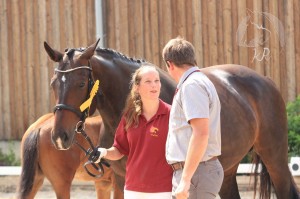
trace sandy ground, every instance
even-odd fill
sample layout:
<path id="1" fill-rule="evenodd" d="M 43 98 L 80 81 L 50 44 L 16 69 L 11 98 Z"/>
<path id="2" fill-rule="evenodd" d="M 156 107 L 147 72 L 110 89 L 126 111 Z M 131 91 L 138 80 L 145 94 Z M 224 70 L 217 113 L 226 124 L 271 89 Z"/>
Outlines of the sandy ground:
<path id="1" fill-rule="evenodd" d="M 78 199 L 87 199 L 96 198 L 95 188 L 94 187 L 92 182 L 73 181 L 72 187 L 71 198 Z M 15 192 L 16 194 L 17 185 L 19 180 L 19 176 L 0 176 L 0 199 L 12 199 L 16 198 Z M 45 179 L 44 183 L 41 189 L 38 193 L 35 198 L 38 199 L 52 199 L 56 198 L 55 194 L 49 181 Z"/>
<path id="2" fill-rule="evenodd" d="M 95 199 L 96 195 L 94 187 L 92 182 L 88 182 L 74 181 L 72 187 L 71 198 L 74 199 Z M 15 198 L 15 194 L 17 185 L 19 178 L 19 176 L 0 176 L 0 199 L 11 199 Z M 252 199 L 253 197 L 253 191 L 251 187 L 249 184 L 250 178 L 247 176 L 238 176 L 237 178 L 239 186 L 241 198 L 246 199 Z M 41 190 L 40 190 L 35 198 L 38 199 L 52 199 L 56 198 L 52 188 L 50 184 L 46 179 L 44 183 L 44 184 Z M 300 177 L 295 177 L 295 181 L 300 189 Z M 271 197 L 274 198 L 276 197 Z"/>

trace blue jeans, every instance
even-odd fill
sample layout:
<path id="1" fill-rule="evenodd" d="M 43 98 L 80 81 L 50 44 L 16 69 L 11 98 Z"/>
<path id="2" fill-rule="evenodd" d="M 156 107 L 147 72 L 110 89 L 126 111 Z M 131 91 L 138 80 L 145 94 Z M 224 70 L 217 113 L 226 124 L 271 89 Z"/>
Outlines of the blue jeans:
<path id="1" fill-rule="evenodd" d="M 224 176 L 224 173 L 223 168 L 219 161 L 220 160 L 212 160 L 214 161 L 202 162 L 200 163 L 195 172 L 191 180 L 191 184 L 189 192 L 189 199 L 212 199 L 216 198 L 221 188 Z M 172 193 L 173 195 L 175 191 L 180 182 L 180 181 L 182 174 L 182 170 L 178 170 L 174 172 L 172 182 L 173 187 Z M 174 195 L 172 198 L 175 199 Z"/>

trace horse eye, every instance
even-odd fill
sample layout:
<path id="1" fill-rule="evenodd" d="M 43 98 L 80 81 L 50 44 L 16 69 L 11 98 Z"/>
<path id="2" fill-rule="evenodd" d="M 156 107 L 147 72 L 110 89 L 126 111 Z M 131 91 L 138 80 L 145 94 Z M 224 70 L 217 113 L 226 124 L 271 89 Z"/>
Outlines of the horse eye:
<path id="1" fill-rule="evenodd" d="M 83 83 L 80 83 L 79 87 L 82 88 L 85 86 L 85 82 L 81 82 Z"/>

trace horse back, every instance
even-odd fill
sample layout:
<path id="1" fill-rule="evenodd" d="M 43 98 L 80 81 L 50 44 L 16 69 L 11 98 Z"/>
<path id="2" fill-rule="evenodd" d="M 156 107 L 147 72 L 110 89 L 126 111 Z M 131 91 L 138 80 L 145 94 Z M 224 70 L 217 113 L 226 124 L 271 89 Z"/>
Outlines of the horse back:
<path id="1" fill-rule="evenodd" d="M 266 106 L 269 108 L 270 104 L 279 107 L 276 111 L 280 110 L 280 112 L 285 111 L 285 104 L 279 90 L 271 79 L 266 77 L 259 74 L 253 70 L 247 67 L 239 65 L 228 64 L 226 65 L 221 65 L 209 67 L 202 69 L 203 73 L 207 75 L 215 85 L 217 89 L 218 94 L 223 97 L 220 97 L 220 101 L 228 100 L 228 98 L 233 98 L 237 100 L 241 105 L 246 106 L 251 106 L 252 109 L 263 110 L 267 113 L 269 112 L 273 112 L 275 107 L 270 108 L 270 110 L 266 110 Z"/>
<path id="2" fill-rule="evenodd" d="M 244 66 L 227 64 L 209 67 L 200 69 L 214 84 L 218 93 L 221 105 L 222 152 L 221 161 L 225 171 L 234 164 L 238 164 L 241 159 L 247 154 L 252 147 L 257 148 L 261 148 L 267 144 L 275 146 L 279 144 L 284 147 L 288 143 L 283 143 L 287 135 L 287 126 L 285 108 L 285 104 L 279 91 L 271 80 L 259 74 L 253 70 Z M 273 139 L 278 136 L 281 139 Z M 235 144 L 234 146 L 231 144 L 234 140 Z"/>
<path id="3" fill-rule="evenodd" d="M 34 132 L 34 130 L 38 129 L 39 128 L 45 124 L 46 122 L 50 120 L 50 118 L 53 118 L 53 113 L 49 113 L 47 114 L 46 114 L 42 116 L 32 124 L 31 124 L 25 132 L 22 138 L 21 145 L 21 154 L 23 153 L 24 147 L 23 145 L 25 140 L 26 140 L 28 136 Z"/>
<path id="4" fill-rule="evenodd" d="M 44 123 L 54 116 L 54 114 L 53 113 L 50 113 L 46 114 L 37 119 L 34 123 L 31 124 L 25 132 L 25 135 L 34 129 L 38 128 L 44 124 Z"/>

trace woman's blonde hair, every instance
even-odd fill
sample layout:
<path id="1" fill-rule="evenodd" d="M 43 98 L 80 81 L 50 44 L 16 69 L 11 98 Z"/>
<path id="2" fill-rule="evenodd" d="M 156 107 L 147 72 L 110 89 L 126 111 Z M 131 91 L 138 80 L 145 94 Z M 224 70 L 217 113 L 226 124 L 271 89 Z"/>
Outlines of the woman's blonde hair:
<path id="1" fill-rule="evenodd" d="M 137 127 L 139 123 L 139 117 L 142 113 L 143 102 L 142 102 L 140 94 L 136 92 L 137 88 L 138 84 L 139 85 L 142 78 L 142 72 L 146 70 L 154 70 L 158 72 L 158 71 L 154 65 L 148 64 L 142 64 L 142 66 L 133 73 L 130 84 L 130 92 L 127 98 L 125 106 L 124 111 L 123 111 L 126 122 L 125 128 L 126 130 L 130 127 L 134 126 Z"/>

